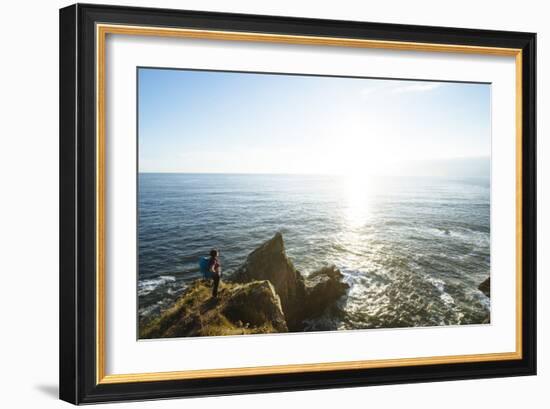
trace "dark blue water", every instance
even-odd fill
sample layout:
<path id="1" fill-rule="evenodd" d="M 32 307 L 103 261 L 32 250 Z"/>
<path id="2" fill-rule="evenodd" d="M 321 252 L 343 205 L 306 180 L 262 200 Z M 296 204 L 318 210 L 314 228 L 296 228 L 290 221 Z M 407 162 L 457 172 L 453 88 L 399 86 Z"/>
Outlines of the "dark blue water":
<path id="1" fill-rule="evenodd" d="M 224 274 L 238 267 L 252 250 L 279 231 L 283 233 L 287 253 L 304 276 L 326 264 L 334 264 L 342 270 L 351 289 L 344 305 L 345 314 L 335 325 L 341 329 L 465 324 L 485 323 L 489 316 L 489 300 L 476 288 L 490 273 L 490 191 L 488 179 L 457 179 L 397 177 L 355 179 L 341 176 L 200 174 L 139 174 L 139 274 L 138 291 L 140 316 L 153 316 L 171 303 L 190 281 L 198 277 L 198 259 L 212 248 L 220 248 Z"/>

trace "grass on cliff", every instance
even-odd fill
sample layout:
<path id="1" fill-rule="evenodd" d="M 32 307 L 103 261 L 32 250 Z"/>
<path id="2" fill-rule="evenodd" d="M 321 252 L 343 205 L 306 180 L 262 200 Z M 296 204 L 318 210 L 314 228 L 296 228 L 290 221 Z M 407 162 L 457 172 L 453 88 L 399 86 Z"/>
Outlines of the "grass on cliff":
<path id="1" fill-rule="evenodd" d="M 225 282 L 220 284 L 220 289 L 216 300 L 211 297 L 211 283 L 201 280 L 196 280 L 170 308 L 162 312 L 160 316 L 140 326 L 139 339 L 199 336 L 211 336 L 268 333 L 278 332 L 269 320 L 256 320 L 254 316 L 254 305 L 250 306 L 248 313 L 242 315 L 240 321 L 231 313 L 235 306 L 231 304 L 236 293 L 246 292 L 246 285 Z M 252 323 L 246 321 L 247 317 L 251 318 Z"/>

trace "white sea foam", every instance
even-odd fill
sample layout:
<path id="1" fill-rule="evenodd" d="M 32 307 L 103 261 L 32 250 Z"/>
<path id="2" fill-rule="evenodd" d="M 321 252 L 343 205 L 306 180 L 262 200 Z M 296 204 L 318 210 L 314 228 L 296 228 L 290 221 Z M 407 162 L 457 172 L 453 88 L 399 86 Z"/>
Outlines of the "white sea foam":
<path id="1" fill-rule="evenodd" d="M 160 276 L 156 278 L 152 279 L 148 279 L 139 281 L 138 286 L 138 295 L 143 296 L 148 294 L 155 290 L 159 286 L 175 282 L 176 280 L 175 276 L 171 276 L 165 275 L 167 276 Z"/>
<path id="2" fill-rule="evenodd" d="M 431 277 L 427 277 L 426 280 L 432 284 L 433 286 L 437 288 L 440 293 L 440 297 L 443 302 L 448 305 L 451 305 L 455 303 L 455 301 L 453 297 L 445 291 L 445 287 L 446 285 L 444 281 L 440 279 Z"/>

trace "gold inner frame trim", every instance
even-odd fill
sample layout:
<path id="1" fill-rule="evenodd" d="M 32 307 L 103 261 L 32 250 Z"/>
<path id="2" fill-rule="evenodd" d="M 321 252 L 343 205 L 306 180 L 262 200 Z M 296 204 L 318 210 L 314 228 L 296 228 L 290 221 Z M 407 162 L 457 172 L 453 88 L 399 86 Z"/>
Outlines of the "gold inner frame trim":
<path id="1" fill-rule="evenodd" d="M 313 372 L 441 364 L 517 360 L 522 358 L 522 53 L 521 49 L 445 44 L 407 42 L 328 37 L 287 35 L 260 33 L 139 26 L 108 24 L 96 24 L 96 204 L 96 384 L 109 384 L 171 380 L 200 379 L 222 377 Z M 516 348 L 514 352 L 371 360 L 249 367 L 124 374 L 105 374 L 105 179 L 105 44 L 107 34 L 185 38 L 309 45 L 414 51 L 478 54 L 515 57 L 516 75 L 516 271 Z"/>

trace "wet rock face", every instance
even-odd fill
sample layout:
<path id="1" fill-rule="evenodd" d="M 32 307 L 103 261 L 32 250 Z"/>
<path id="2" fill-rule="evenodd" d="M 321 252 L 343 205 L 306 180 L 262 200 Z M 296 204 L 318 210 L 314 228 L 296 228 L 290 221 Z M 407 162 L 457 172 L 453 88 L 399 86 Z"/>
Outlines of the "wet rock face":
<path id="1" fill-rule="evenodd" d="M 327 309 L 335 307 L 339 299 L 344 296 L 349 288 L 349 285 L 343 281 L 343 274 L 334 266 L 329 266 L 316 271 L 308 276 L 305 282 L 305 288 L 306 292 L 305 296 L 304 315 L 305 318 L 313 318 L 321 315 L 327 311 Z"/>
<path id="2" fill-rule="evenodd" d="M 489 277 L 481 283 L 478 287 L 478 289 L 484 293 L 487 297 L 490 297 L 490 277 Z"/>

